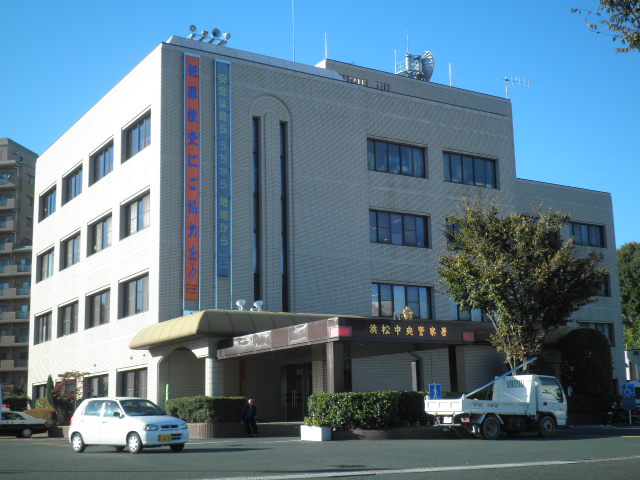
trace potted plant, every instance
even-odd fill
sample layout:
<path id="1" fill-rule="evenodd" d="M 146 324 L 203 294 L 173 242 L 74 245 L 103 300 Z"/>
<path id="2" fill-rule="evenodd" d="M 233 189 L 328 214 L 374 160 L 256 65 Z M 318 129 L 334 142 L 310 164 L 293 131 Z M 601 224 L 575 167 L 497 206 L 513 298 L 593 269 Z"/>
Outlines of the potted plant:
<path id="1" fill-rule="evenodd" d="M 305 417 L 304 425 L 301 425 L 301 440 L 312 441 L 327 441 L 331 440 L 331 426 L 321 425 L 319 421 L 309 417 Z"/>

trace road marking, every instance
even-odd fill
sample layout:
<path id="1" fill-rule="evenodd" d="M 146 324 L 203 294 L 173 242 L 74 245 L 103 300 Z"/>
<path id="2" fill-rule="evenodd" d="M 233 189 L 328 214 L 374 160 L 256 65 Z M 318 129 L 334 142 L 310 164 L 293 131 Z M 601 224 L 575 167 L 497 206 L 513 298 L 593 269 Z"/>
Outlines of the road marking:
<path id="1" fill-rule="evenodd" d="M 496 464 L 451 466 L 443 467 L 424 467 L 400 469 L 380 469 L 348 470 L 305 473 L 297 473 L 278 475 L 271 475 L 244 477 L 206 477 L 198 480 L 286 480 L 316 478 L 328 478 L 358 476 L 410 474 L 440 472 L 479 470 L 532 467 L 567 465 L 586 463 L 591 463 L 634 460 L 640 459 L 640 456 L 635 456 L 595 459 L 548 461 Z"/>
<path id="2" fill-rule="evenodd" d="M 242 441 L 242 439 L 234 439 L 236 440 L 218 441 L 213 441 L 195 442 L 189 441 L 186 446 L 193 445 L 219 444 L 228 443 L 238 443 Z M 271 444 L 276 443 L 282 443 L 301 442 L 300 438 L 293 440 L 287 440 L 265 441 L 256 441 L 248 443 L 243 443 L 243 447 L 245 445 L 262 444 L 267 443 Z"/>

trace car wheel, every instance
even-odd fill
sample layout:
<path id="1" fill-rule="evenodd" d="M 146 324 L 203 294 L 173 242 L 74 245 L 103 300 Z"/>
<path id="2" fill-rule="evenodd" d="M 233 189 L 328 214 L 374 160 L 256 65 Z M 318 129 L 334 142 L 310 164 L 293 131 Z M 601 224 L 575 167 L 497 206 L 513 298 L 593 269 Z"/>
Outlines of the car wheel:
<path id="1" fill-rule="evenodd" d="M 490 440 L 495 440 L 499 437 L 500 431 L 500 423 L 498 419 L 493 416 L 489 416 L 482 422 L 481 427 L 481 435 L 483 439 Z"/>
<path id="2" fill-rule="evenodd" d="M 125 447 L 123 446 L 117 446 L 116 445 L 115 450 L 121 452 L 119 451 L 123 451 Z"/>
<path id="3" fill-rule="evenodd" d="M 131 433 L 127 439 L 127 445 L 129 453 L 134 454 L 139 454 L 142 450 L 142 443 L 140 438 L 137 433 Z"/>
<path id="4" fill-rule="evenodd" d="M 22 429 L 20 433 L 20 437 L 25 438 L 29 438 L 32 436 L 32 432 L 31 428 L 26 427 Z"/>
<path id="5" fill-rule="evenodd" d="M 554 435 L 555 431 L 555 422 L 552 416 L 548 415 L 543 415 L 540 419 L 538 423 L 538 430 L 541 437 L 550 437 Z"/>
<path id="6" fill-rule="evenodd" d="M 172 452 L 181 452 L 184 448 L 185 444 L 171 444 L 170 447 Z"/>
<path id="7" fill-rule="evenodd" d="M 74 433 L 71 440 L 72 446 L 75 453 L 81 453 L 85 450 L 86 446 L 80 433 Z"/>

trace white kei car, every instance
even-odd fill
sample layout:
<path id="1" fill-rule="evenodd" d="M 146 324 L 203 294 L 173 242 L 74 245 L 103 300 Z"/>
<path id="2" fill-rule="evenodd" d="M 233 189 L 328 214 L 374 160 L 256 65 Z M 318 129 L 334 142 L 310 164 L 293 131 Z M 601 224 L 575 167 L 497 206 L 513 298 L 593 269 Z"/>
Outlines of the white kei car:
<path id="1" fill-rule="evenodd" d="M 114 446 L 119 452 L 126 447 L 131 454 L 140 453 L 144 447 L 152 447 L 169 446 L 173 452 L 181 452 L 189 439 L 189 431 L 185 421 L 168 415 L 154 403 L 146 399 L 130 397 L 99 397 L 84 400 L 76 410 L 71 420 L 68 437 L 75 453 L 82 453 L 87 446 L 94 445 Z"/>

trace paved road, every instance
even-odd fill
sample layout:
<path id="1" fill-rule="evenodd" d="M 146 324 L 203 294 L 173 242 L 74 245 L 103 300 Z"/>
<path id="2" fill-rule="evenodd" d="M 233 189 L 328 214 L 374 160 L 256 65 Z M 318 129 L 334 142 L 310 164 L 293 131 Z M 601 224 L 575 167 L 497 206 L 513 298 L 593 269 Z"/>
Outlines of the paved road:
<path id="1" fill-rule="evenodd" d="M 61 480 L 88 479 L 92 480 L 131 479 L 147 480 L 230 479 L 288 480 L 314 478 L 357 478 L 376 475 L 384 480 L 435 479 L 535 479 L 546 478 L 581 479 L 590 478 L 623 479 L 637 479 L 640 471 L 640 428 L 567 428 L 550 440 L 532 436 L 494 441 L 450 439 L 446 437 L 418 440 L 304 442 L 291 438 L 195 439 L 180 453 L 171 453 L 168 448 L 145 450 L 141 455 L 133 455 L 106 447 L 90 447 L 82 454 L 75 454 L 65 439 L 33 438 L 28 440 L 0 437 L 0 480 L 19 480 L 34 479 Z"/>

